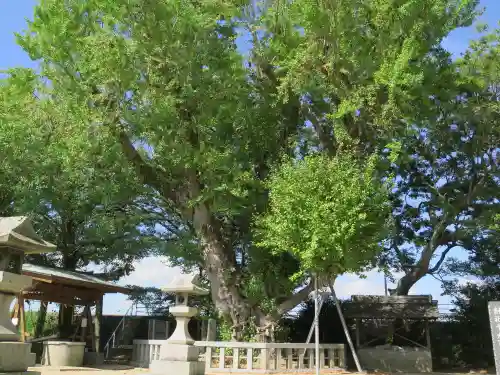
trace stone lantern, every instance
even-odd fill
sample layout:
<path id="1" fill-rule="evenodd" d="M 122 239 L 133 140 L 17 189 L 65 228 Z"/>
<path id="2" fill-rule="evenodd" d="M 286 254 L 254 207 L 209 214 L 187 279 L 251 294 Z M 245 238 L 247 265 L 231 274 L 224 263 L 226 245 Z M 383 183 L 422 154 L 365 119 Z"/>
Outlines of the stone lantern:
<path id="1" fill-rule="evenodd" d="M 189 305 L 189 300 L 190 296 L 199 295 L 207 295 L 209 291 L 197 285 L 199 280 L 197 276 L 191 275 L 183 275 L 176 278 L 168 285 L 161 290 L 166 292 L 175 295 L 175 305 L 168 310 L 173 315 L 176 320 L 176 327 L 174 332 L 170 337 L 160 348 L 160 360 L 155 360 L 151 363 L 150 368 L 153 373 L 164 373 L 167 368 L 169 373 L 179 375 L 199 375 L 204 374 L 204 363 L 198 361 L 199 353 L 199 348 L 194 346 L 194 341 L 191 337 L 188 331 L 188 324 L 192 317 L 198 313 L 198 309 Z"/>
<path id="2" fill-rule="evenodd" d="M 31 344 L 22 342 L 19 334 L 10 317 L 10 307 L 14 299 L 25 289 L 32 285 L 32 278 L 22 275 L 22 266 L 25 254 L 36 254 L 54 251 L 56 246 L 45 241 L 36 234 L 28 217 L 21 216 L 17 217 L 0 217 L 0 372 L 25 372 L 29 366 L 33 364 L 31 353 Z"/>

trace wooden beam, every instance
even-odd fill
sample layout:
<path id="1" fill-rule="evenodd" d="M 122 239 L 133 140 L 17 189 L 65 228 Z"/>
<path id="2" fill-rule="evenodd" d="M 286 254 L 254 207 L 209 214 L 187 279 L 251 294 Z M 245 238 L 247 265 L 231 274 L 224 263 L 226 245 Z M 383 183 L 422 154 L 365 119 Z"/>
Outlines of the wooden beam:
<path id="1" fill-rule="evenodd" d="M 32 300 L 44 302 L 60 303 L 68 305 L 79 305 L 77 306 L 88 304 L 93 304 L 95 301 L 86 301 L 68 297 L 62 296 L 56 297 L 58 296 L 48 296 L 44 294 L 35 292 L 23 292 L 24 299 L 28 300 Z"/>
<path id="2" fill-rule="evenodd" d="M 54 282 L 66 285 L 78 286 L 87 289 L 92 289 L 97 290 L 103 293 L 118 293 L 129 294 L 132 292 L 130 289 L 116 285 L 106 285 L 95 282 L 89 281 L 83 281 L 67 278 L 56 276 L 52 276 Z"/>
<path id="3" fill-rule="evenodd" d="M 29 276 L 30 277 L 36 282 L 52 283 L 54 283 L 53 282 L 52 278 L 47 277 L 43 276 L 37 276 L 32 274 L 28 272 L 24 272 L 23 270 L 23 275 Z"/>
<path id="4" fill-rule="evenodd" d="M 38 283 L 29 291 L 40 292 L 48 296 L 54 296 L 58 297 L 62 296 L 72 298 L 77 298 L 82 300 L 91 301 L 95 301 L 99 300 L 102 295 L 102 293 L 96 290 L 76 288 L 72 287 L 65 286 L 60 284 L 54 284 Z"/>

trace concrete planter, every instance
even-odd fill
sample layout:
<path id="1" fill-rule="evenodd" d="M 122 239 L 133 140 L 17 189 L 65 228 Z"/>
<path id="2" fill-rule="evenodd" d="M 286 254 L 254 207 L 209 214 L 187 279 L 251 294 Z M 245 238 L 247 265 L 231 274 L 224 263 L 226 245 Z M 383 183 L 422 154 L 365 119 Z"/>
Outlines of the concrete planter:
<path id="1" fill-rule="evenodd" d="M 47 366 L 66 366 L 79 367 L 83 366 L 83 362 L 85 349 L 85 342 L 50 341 L 46 341 L 43 345 L 43 350 L 41 364 Z"/>

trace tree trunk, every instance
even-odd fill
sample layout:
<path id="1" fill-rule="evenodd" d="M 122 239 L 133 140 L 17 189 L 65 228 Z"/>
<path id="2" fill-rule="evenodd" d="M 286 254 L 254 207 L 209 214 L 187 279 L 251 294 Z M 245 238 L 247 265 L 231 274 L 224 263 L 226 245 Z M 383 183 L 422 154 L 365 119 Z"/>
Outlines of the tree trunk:
<path id="1" fill-rule="evenodd" d="M 59 331 L 60 337 L 65 339 L 69 338 L 73 335 L 74 331 L 73 324 L 74 306 L 69 305 L 61 304 L 59 310 Z M 63 249 L 63 269 L 73 271 L 76 269 L 77 261 L 76 257 L 72 256 L 68 254 L 68 249 Z"/>
<path id="2" fill-rule="evenodd" d="M 34 338 L 38 338 L 42 336 L 44 330 L 47 312 L 47 308 L 48 304 L 47 302 L 41 302 L 39 311 L 36 323 L 34 334 Z"/>
<path id="3" fill-rule="evenodd" d="M 206 204 L 200 204 L 194 208 L 193 217 L 194 228 L 201 242 L 204 266 L 211 288 L 212 299 L 217 309 L 224 317 L 232 322 L 232 340 L 239 341 L 244 339 L 249 328 L 255 328 L 265 315 L 258 307 L 252 306 L 249 300 L 240 292 L 240 271 L 237 264 L 234 249 L 231 243 L 225 240 L 222 223 L 214 217 Z M 192 183 L 196 190 L 191 194 L 197 197 L 196 184 Z"/>
<path id="4" fill-rule="evenodd" d="M 413 271 L 411 272 L 406 274 L 399 279 L 395 290 L 393 291 L 392 295 L 401 296 L 406 296 L 408 295 L 410 290 L 425 274 L 421 276 L 418 276 L 419 273 Z"/>
<path id="5" fill-rule="evenodd" d="M 61 304 L 59 310 L 59 334 L 60 338 L 65 339 L 71 338 L 74 333 L 73 324 L 74 306 L 67 305 Z"/>
<path id="6" fill-rule="evenodd" d="M 243 339 L 244 330 L 251 324 L 250 317 L 252 308 L 246 299 L 240 292 L 238 285 L 237 271 L 234 263 L 229 256 L 228 251 L 224 243 L 212 232 L 205 228 L 200 235 L 203 251 L 203 259 L 207 277 L 210 283 L 212 299 L 217 309 L 221 313 L 232 322 L 232 339 L 238 341 Z"/>

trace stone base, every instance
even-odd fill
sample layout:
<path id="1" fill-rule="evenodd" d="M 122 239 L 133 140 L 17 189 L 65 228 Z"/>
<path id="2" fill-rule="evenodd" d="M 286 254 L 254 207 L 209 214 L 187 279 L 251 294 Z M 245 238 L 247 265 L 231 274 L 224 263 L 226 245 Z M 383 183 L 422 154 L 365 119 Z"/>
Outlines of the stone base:
<path id="1" fill-rule="evenodd" d="M 34 366 L 35 362 L 35 355 L 31 351 L 31 344 L 27 343 L 15 342 L 0 342 L 0 373 L 5 372 L 25 372 L 29 367 Z"/>
<path id="2" fill-rule="evenodd" d="M 154 360 L 150 365 L 149 369 L 151 374 L 158 375 L 166 374 L 185 375 L 204 375 L 205 371 L 205 362 L 193 361 L 183 361 L 161 360 Z"/>
<path id="3" fill-rule="evenodd" d="M 403 347 L 379 346 L 377 347 L 365 348 L 359 349 L 357 353 L 363 369 L 371 371 L 388 372 L 394 373 L 398 372 L 407 373 L 428 373 L 432 372 L 432 357 L 430 351 L 422 348 L 410 347 Z"/>
<path id="4" fill-rule="evenodd" d="M 186 362 L 190 362 L 197 361 L 199 357 L 200 348 L 192 345 L 180 344 L 173 344 L 168 341 L 166 343 L 161 345 L 159 356 L 159 359 L 164 361 L 165 360 Z"/>
<path id="5" fill-rule="evenodd" d="M 177 375 L 204 375 L 205 369 L 205 362 L 199 362 L 199 356 L 200 348 L 186 344 L 178 344 L 167 341 L 167 343 L 161 345 L 159 356 L 160 360 L 153 360 L 149 367 L 152 374 L 159 375 L 169 373 Z"/>
<path id="6" fill-rule="evenodd" d="M 16 372 L 1 372 L 0 370 L 0 375 L 41 375 L 41 372 L 36 371 L 32 371 Z"/>
<path id="7" fill-rule="evenodd" d="M 105 357 L 103 353 L 89 352 L 85 352 L 84 355 L 83 364 L 89 366 L 99 366 L 104 364 Z"/>

